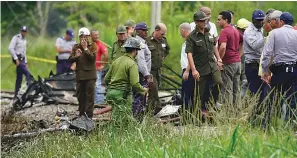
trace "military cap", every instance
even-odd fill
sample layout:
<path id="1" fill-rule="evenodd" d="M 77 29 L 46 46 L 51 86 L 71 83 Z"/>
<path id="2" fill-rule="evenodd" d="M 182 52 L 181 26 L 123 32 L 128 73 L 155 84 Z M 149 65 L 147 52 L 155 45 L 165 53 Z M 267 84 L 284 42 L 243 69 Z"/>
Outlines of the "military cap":
<path id="1" fill-rule="evenodd" d="M 116 29 L 116 33 L 126 33 L 127 31 L 125 26 L 121 25 L 119 25 Z"/>
<path id="2" fill-rule="evenodd" d="M 195 21 L 204 20 L 206 20 L 210 18 L 208 17 L 207 16 L 204 12 L 200 11 L 199 11 L 195 13 L 193 17 L 194 22 Z"/>
<path id="3" fill-rule="evenodd" d="M 126 27 L 130 27 L 135 26 L 135 22 L 132 20 L 127 20 L 124 25 Z"/>

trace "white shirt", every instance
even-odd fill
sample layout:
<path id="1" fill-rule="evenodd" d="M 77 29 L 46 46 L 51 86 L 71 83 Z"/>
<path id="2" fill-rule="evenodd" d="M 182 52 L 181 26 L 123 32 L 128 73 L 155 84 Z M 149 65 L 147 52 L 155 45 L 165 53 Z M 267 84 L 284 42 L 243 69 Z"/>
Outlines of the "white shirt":
<path id="1" fill-rule="evenodd" d="M 57 46 L 64 50 L 72 50 L 73 46 L 77 43 L 73 40 L 68 41 L 63 38 L 64 37 L 59 37 L 60 38 L 57 38 L 55 47 L 56 46 Z M 61 60 L 65 60 L 69 58 L 70 54 L 71 53 L 66 52 L 64 53 L 60 53 L 58 54 L 58 58 Z"/>
<path id="2" fill-rule="evenodd" d="M 188 64 L 188 60 L 187 55 L 185 52 L 186 47 L 186 43 L 185 41 L 182 45 L 181 52 L 181 60 L 180 61 L 182 70 L 187 68 Z"/>
<path id="3" fill-rule="evenodd" d="M 218 37 L 218 34 L 217 29 L 215 24 L 211 22 L 209 22 L 209 23 L 211 27 L 209 32 L 212 36 L 217 37 Z M 191 22 L 193 23 L 190 23 L 191 29 L 192 32 L 194 30 L 196 26 L 195 22 Z"/>

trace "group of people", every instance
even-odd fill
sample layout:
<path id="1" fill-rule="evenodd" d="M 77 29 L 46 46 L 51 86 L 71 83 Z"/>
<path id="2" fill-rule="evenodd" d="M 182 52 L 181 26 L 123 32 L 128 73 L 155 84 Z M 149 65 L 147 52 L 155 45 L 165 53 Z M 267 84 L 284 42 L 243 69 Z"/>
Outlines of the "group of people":
<path id="1" fill-rule="evenodd" d="M 193 22 L 189 23 L 185 22 L 180 25 L 180 34 L 185 41 L 181 48 L 182 88 L 182 97 L 185 109 L 190 111 L 199 104 L 203 114 L 207 115 L 208 105 L 214 105 L 218 108 L 224 104 L 236 110 L 241 97 L 244 96 L 247 87 L 253 95 L 260 93 L 258 107 L 263 103 L 264 98 L 268 96 L 270 101 L 266 107 L 279 106 L 277 101 L 272 101 L 276 94 L 281 94 L 281 104 L 289 105 L 290 109 L 287 113 L 287 118 L 296 117 L 297 91 L 297 31 L 293 27 L 294 18 L 291 13 L 270 9 L 265 13 L 258 9 L 251 13 L 252 23 L 243 18 L 238 20 L 235 26 L 234 21 L 234 12 L 227 10 L 220 12 L 217 19 L 218 26 L 223 28 L 219 35 L 215 24 L 210 21 L 211 15 L 211 9 L 207 7 L 201 7 L 193 16 Z M 148 35 L 149 28 L 145 22 L 136 23 L 132 20 L 127 20 L 124 25 L 119 25 L 116 29 L 117 40 L 113 43 L 111 52 L 109 53 L 104 43 L 99 40 L 99 30 L 90 30 L 84 27 L 78 30 L 79 44 L 73 40 L 74 34 L 73 30 L 68 29 L 63 37 L 59 37 L 56 41 L 57 61 L 57 73 L 63 73 L 73 69 L 76 73 L 77 89 L 77 96 L 79 103 L 79 115 L 92 118 L 94 105 L 107 102 L 113 106 L 113 112 L 116 116 L 118 112 L 133 113 L 134 118 L 140 118 L 148 111 L 156 113 L 162 108 L 158 94 L 163 61 L 169 53 L 170 47 L 165 37 L 167 30 L 166 25 L 160 22 L 156 25 L 152 34 Z M 16 96 L 20 87 L 23 73 L 29 81 L 30 75 L 26 65 L 26 40 L 27 26 L 22 26 L 20 34 L 13 37 L 9 47 L 13 60 L 17 67 L 17 77 L 15 91 Z M 102 92 L 102 71 L 108 63 L 109 67 L 104 79 L 107 89 L 105 98 Z M 254 112 L 259 114 L 263 112 L 255 107 Z M 270 118 L 270 112 L 265 112 L 265 118 Z M 269 97 L 271 90 L 278 93 L 272 93 Z M 269 33 L 266 38 L 264 32 Z"/>
<path id="2" fill-rule="evenodd" d="M 271 116 L 271 109 L 274 107 L 280 111 L 285 108 L 281 106 L 286 106 L 285 120 L 296 119 L 297 87 L 297 30 L 293 26 L 294 19 L 291 13 L 270 9 L 265 14 L 263 10 L 256 9 L 251 13 L 252 23 L 243 18 L 238 20 L 237 25 L 233 24 L 234 14 L 231 10 L 221 11 L 218 16 L 217 22 L 221 30 L 219 37 L 215 25 L 209 21 L 211 14 L 211 9 L 207 7 L 201 7 L 199 11 L 194 14 L 192 24 L 184 23 L 180 25 L 180 33 L 185 40 L 181 50 L 181 66 L 183 70 L 183 75 L 182 92 L 184 99 L 185 107 L 190 109 L 196 106 L 197 101 L 200 96 L 202 114 L 207 115 L 208 105 L 213 105 L 217 108 L 225 104 L 228 108 L 238 110 L 239 100 L 245 95 L 247 86 L 252 95 L 260 94 L 259 100 L 253 110 L 254 115 L 265 113 L 261 124 L 266 127 Z M 264 103 L 266 108 L 261 108 Z M 253 117 L 250 117 L 250 121 L 253 121 Z M 264 102 L 266 96 L 268 101 Z M 267 38 L 264 32 L 268 33 Z M 193 95 L 198 93 L 198 97 Z M 212 98 L 213 104 L 210 103 Z"/>

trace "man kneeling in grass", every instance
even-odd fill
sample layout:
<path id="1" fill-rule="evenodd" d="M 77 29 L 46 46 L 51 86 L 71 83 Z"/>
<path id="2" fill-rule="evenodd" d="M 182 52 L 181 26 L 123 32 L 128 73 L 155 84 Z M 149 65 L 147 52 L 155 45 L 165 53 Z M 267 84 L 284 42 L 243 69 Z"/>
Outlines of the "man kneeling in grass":
<path id="1" fill-rule="evenodd" d="M 137 51 L 141 49 L 141 42 L 137 39 L 132 37 L 127 39 L 123 46 L 126 50 L 125 54 L 114 61 L 111 66 L 104 79 L 107 86 L 107 92 L 106 99 L 108 103 L 112 105 L 113 109 L 112 120 L 118 122 L 126 123 L 128 120 L 124 119 L 130 116 L 131 111 L 132 101 L 132 88 L 144 95 L 147 93 L 148 89 L 141 86 L 139 82 L 139 76 L 137 63 L 135 62 L 135 58 L 137 55 Z"/>

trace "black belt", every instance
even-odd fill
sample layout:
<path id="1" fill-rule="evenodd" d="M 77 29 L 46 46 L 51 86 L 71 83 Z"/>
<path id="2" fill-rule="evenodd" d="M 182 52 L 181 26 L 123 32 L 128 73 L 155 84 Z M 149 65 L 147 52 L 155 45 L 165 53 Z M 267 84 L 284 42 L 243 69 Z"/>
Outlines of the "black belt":
<path id="1" fill-rule="evenodd" d="M 291 63 L 276 63 L 271 65 L 270 68 L 270 69 L 272 73 L 283 72 L 292 72 L 297 71 L 293 69 L 295 68 L 295 69 L 297 68 L 297 64 L 293 62 Z"/>
<path id="2" fill-rule="evenodd" d="M 19 54 L 16 55 L 19 61 L 24 61 L 25 59 L 25 57 L 23 55 Z M 12 58 L 13 63 L 15 64 L 17 62 Z"/>
<path id="3" fill-rule="evenodd" d="M 257 61 L 253 61 L 245 64 L 253 67 L 257 67 L 258 69 L 259 65 L 259 62 Z"/>

